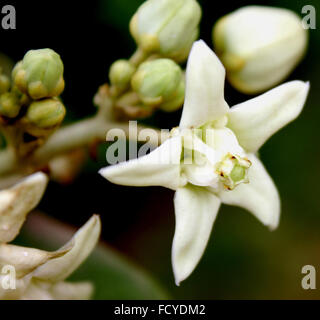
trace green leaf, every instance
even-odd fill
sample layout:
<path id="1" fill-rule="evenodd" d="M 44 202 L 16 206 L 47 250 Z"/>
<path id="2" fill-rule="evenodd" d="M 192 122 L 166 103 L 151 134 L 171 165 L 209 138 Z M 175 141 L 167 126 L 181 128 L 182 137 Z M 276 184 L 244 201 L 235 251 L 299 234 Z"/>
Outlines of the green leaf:
<path id="1" fill-rule="evenodd" d="M 84 263 L 68 280 L 71 281 L 91 281 L 95 287 L 95 291 L 93 299 L 169 299 L 168 295 L 162 287 L 146 272 L 110 247 L 103 243 L 100 243 L 95 250 Z M 41 213 L 36 213 L 30 215 L 19 237 L 15 240 L 15 244 L 27 246 L 47 250 L 55 250 L 69 240 L 75 231 L 71 228 Z"/>

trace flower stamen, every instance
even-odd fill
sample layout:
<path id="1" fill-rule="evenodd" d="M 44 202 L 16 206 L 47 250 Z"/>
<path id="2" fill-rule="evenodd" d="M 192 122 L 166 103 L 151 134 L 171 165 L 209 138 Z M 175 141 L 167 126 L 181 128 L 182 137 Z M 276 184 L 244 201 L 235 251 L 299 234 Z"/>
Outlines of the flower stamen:
<path id="1" fill-rule="evenodd" d="M 218 175 L 220 180 L 223 184 L 224 188 L 228 190 L 232 190 L 238 185 L 242 183 L 249 183 L 248 174 L 248 170 L 251 165 L 251 161 L 246 158 L 235 155 L 228 153 L 216 166 L 216 172 Z"/>

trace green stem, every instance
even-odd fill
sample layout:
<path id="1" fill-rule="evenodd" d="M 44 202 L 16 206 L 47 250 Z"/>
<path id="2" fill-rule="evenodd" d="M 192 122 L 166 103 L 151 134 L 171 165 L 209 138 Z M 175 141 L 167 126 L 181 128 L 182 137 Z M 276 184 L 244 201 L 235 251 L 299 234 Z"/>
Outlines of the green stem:
<path id="1" fill-rule="evenodd" d="M 4 176 L 16 172 L 21 172 L 30 169 L 30 165 L 34 167 L 40 166 L 46 164 L 54 157 L 68 152 L 80 147 L 88 146 L 89 145 L 96 140 L 105 141 L 107 132 L 112 129 L 116 128 L 124 131 L 128 138 L 130 135 L 128 123 L 114 122 L 110 122 L 97 115 L 91 118 L 79 121 L 80 122 L 63 127 L 50 136 L 46 143 L 34 153 L 31 159 L 27 159 L 26 163 L 18 163 L 13 152 L 10 149 L 0 152 L 0 176 Z M 137 129 L 138 133 L 146 127 L 138 125 Z M 158 131 L 158 135 L 160 138 L 160 131 Z"/>
<path id="2" fill-rule="evenodd" d="M 139 47 L 131 57 L 129 60 L 134 66 L 138 67 L 148 56 L 148 54 L 143 51 Z"/>

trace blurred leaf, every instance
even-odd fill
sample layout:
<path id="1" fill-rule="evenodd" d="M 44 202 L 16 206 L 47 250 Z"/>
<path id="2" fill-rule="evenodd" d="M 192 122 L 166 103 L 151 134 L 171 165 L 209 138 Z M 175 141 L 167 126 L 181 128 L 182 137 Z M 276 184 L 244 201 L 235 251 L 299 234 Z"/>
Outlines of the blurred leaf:
<path id="1" fill-rule="evenodd" d="M 145 272 L 114 250 L 101 242 L 87 260 L 68 280 L 73 281 L 91 281 L 95 287 L 95 293 L 93 299 L 168 299 L 167 293 Z M 16 244 L 50 250 L 54 250 L 69 240 L 75 231 L 71 228 L 59 222 L 40 213 L 30 215 L 22 232 L 14 243 Z"/>

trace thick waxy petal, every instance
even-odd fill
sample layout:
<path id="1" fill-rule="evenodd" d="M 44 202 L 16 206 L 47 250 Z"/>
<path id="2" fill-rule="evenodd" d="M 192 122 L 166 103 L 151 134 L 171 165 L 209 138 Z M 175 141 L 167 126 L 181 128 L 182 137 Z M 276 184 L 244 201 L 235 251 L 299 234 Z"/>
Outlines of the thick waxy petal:
<path id="1" fill-rule="evenodd" d="M 177 136 L 169 139 L 166 141 L 156 149 L 148 154 L 139 158 L 101 169 L 99 173 L 111 182 L 122 185 L 137 186 L 163 186 L 174 190 L 180 186 L 180 160 L 182 149 L 181 137 Z"/>
<path id="2" fill-rule="evenodd" d="M 219 198 L 204 188 L 189 185 L 183 188 L 179 188 L 176 193 L 174 202 L 175 206 L 176 222 L 175 233 L 173 241 L 172 254 L 172 261 L 175 279 L 177 285 L 189 276 L 195 268 L 203 254 L 209 238 L 220 204 Z"/>
<path id="3" fill-rule="evenodd" d="M 54 282 L 57 282 L 66 279 L 73 271 L 77 269 L 82 262 L 87 258 L 94 248 L 100 235 L 101 227 L 100 218 L 95 214 L 74 236 L 67 244 L 60 249 L 62 251 L 66 248 L 72 247 L 65 255 L 53 259 L 42 265 L 34 271 L 33 276 L 36 279 Z"/>
<path id="4" fill-rule="evenodd" d="M 21 279 L 17 279 L 12 283 L 10 283 L 10 276 L 9 274 L 1 275 L 0 273 L 0 300 L 19 300 L 24 294 L 28 287 L 30 283 L 30 279 L 32 279 L 28 276 L 24 277 Z M 4 284 L 11 287 L 10 288 L 2 286 L 4 285 Z M 12 285 L 14 286 L 12 288 L 11 285 Z"/>
<path id="5" fill-rule="evenodd" d="M 85 300 L 90 299 L 93 293 L 94 289 L 92 284 L 88 282 L 78 282 L 74 283 L 66 282 L 60 282 L 56 284 L 51 288 L 51 292 L 55 300 Z"/>
<path id="6" fill-rule="evenodd" d="M 266 141 L 271 136 L 287 124 L 295 119 L 301 112 L 307 96 L 309 88 L 309 84 L 301 81 L 292 81 L 279 86 L 257 97 L 235 106 L 230 109 L 228 127 L 232 129 L 237 136 L 239 142 L 243 148 L 250 152 L 256 152 Z"/>
<path id="7" fill-rule="evenodd" d="M 221 160 L 225 155 L 229 153 L 233 155 L 244 156 L 244 151 L 240 145 L 234 133 L 228 128 L 220 128 L 209 131 L 212 134 L 207 134 L 206 138 L 206 142 L 211 148 L 215 150 L 215 163 Z"/>
<path id="8" fill-rule="evenodd" d="M 32 248 L 18 246 L 7 244 L 0 244 L 0 271 L 4 265 L 10 265 L 14 266 L 17 278 L 20 278 L 28 274 L 44 263 L 53 258 L 59 257 L 65 254 L 69 250 L 66 248 L 65 250 L 61 250 L 53 252 L 49 252 Z"/>
<path id="9" fill-rule="evenodd" d="M 218 178 L 216 173 L 214 167 L 216 160 L 216 151 L 205 143 L 197 136 L 194 134 L 184 134 L 183 138 L 184 152 L 183 158 L 181 162 L 182 172 L 190 183 L 197 186 L 207 186 L 216 184 Z"/>
<path id="10" fill-rule="evenodd" d="M 222 191 L 219 195 L 222 202 L 226 204 L 238 206 L 246 209 L 256 216 L 262 223 L 272 229 L 274 229 L 278 226 L 280 214 L 280 199 L 274 183 L 261 162 L 255 155 L 251 154 L 248 157 L 252 164 L 248 171 L 249 184 L 241 184 L 231 191 Z"/>
<path id="11" fill-rule="evenodd" d="M 199 186 L 208 186 L 217 185 L 218 181 L 218 177 L 213 167 L 210 163 L 206 163 L 202 165 L 197 165 L 193 164 L 185 165 L 183 167 L 183 172 L 186 176 L 188 181 L 189 182 L 194 185 Z"/>
<path id="12" fill-rule="evenodd" d="M 190 53 L 187 66 L 186 77 L 186 90 L 185 101 L 180 126 L 181 128 L 192 127 L 198 127 L 209 121 L 215 120 L 220 118 L 228 112 L 229 108 L 224 99 L 225 69 L 213 51 L 201 40 L 196 42 L 195 42 Z"/>
<path id="13" fill-rule="evenodd" d="M 13 240 L 19 232 L 20 229 L 25 220 L 27 214 L 38 204 L 41 199 L 47 185 L 48 179 L 46 175 L 39 172 L 28 177 L 28 178 L 9 189 L 0 191 L 0 242 L 9 242 Z"/>

